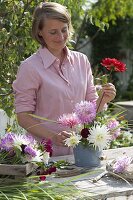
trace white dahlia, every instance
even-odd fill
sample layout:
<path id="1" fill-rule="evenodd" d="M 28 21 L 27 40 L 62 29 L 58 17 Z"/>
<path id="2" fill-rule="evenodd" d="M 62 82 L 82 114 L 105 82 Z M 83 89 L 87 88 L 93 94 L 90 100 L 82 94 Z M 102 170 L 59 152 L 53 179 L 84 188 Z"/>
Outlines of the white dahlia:
<path id="1" fill-rule="evenodd" d="M 87 139 L 89 140 L 89 143 L 93 144 L 93 145 L 96 149 L 98 146 L 99 150 L 103 150 L 106 146 L 107 147 L 109 140 L 110 142 L 110 137 L 108 128 L 104 125 L 100 124 L 96 124 L 89 130 L 90 134 Z"/>
<path id="2" fill-rule="evenodd" d="M 70 138 L 65 139 L 65 145 L 67 145 L 69 147 L 74 147 L 80 142 L 81 136 L 77 134 L 74 133 L 76 132 L 72 132 L 70 136 Z"/>

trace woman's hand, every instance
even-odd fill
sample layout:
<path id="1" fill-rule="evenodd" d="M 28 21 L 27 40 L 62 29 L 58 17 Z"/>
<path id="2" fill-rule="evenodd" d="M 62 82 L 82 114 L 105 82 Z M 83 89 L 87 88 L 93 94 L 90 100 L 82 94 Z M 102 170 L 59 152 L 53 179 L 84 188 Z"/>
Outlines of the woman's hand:
<path id="1" fill-rule="evenodd" d="M 105 105 L 114 99 L 116 95 L 116 91 L 115 86 L 111 83 L 109 83 L 105 85 L 102 87 L 101 95 L 100 93 L 98 100 L 97 98 L 97 112 L 98 112 L 102 111 Z"/>
<path id="2" fill-rule="evenodd" d="M 111 83 L 107 83 L 109 84 L 104 85 L 102 89 L 102 94 L 101 92 L 100 98 L 102 98 L 103 103 L 108 103 L 114 99 L 116 95 L 116 91 L 115 86 Z"/>
<path id="3" fill-rule="evenodd" d="M 51 138 L 54 144 L 56 144 L 58 146 L 65 146 L 65 141 L 64 140 L 70 137 L 70 133 L 66 131 L 63 131 L 57 134 L 53 134 L 55 135 Z"/>

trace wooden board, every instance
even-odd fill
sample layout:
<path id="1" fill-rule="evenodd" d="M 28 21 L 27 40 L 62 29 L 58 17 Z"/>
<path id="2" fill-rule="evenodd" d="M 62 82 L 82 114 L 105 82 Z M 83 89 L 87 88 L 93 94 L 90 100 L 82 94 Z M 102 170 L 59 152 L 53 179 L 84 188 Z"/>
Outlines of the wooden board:
<path id="1" fill-rule="evenodd" d="M 0 164 L 0 175 L 9 175 L 16 176 L 20 176 L 24 177 L 28 175 L 32 172 L 34 168 L 32 163 L 26 163 L 28 164 L 20 165 L 12 165 L 4 164 Z"/>
<path id="2" fill-rule="evenodd" d="M 56 174 L 58 177 L 69 177 L 73 176 L 80 175 L 80 174 L 85 172 L 85 169 L 84 169 L 80 167 L 76 167 L 75 165 L 72 165 L 68 166 L 63 168 L 65 169 L 57 169 Z"/>

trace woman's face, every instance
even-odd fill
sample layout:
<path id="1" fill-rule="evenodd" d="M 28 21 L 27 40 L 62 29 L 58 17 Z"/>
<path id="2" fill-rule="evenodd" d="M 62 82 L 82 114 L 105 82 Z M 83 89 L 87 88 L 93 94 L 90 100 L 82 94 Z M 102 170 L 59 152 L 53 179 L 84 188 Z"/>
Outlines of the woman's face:
<path id="1" fill-rule="evenodd" d="M 48 49 L 53 52 L 54 51 L 59 51 L 63 49 L 66 45 L 67 40 L 68 38 L 69 32 L 68 28 L 68 24 L 55 19 L 46 19 L 45 22 L 43 29 L 39 32 L 39 35 L 42 36 L 46 44 Z"/>

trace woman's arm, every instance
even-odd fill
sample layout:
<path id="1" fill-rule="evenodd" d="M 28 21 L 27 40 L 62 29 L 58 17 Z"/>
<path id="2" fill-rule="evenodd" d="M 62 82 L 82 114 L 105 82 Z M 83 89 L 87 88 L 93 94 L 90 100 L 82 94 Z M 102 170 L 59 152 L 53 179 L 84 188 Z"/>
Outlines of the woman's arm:
<path id="1" fill-rule="evenodd" d="M 32 116 L 28 115 L 33 113 L 31 112 L 21 112 L 17 114 L 17 117 L 19 125 L 35 136 L 39 137 L 40 138 L 46 137 L 47 138 L 52 138 L 53 135 L 52 132 L 50 132 L 43 127 L 45 126 L 42 126 L 40 120 L 36 119 L 35 120 Z"/>
<path id="2" fill-rule="evenodd" d="M 18 121 L 19 125 L 29 132 L 34 136 L 38 137 L 42 139 L 43 138 L 51 139 L 54 144 L 61 146 L 65 146 L 64 141 L 66 138 L 70 137 L 69 133 L 68 133 L 65 131 L 63 131 L 59 133 L 54 133 L 50 131 L 49 131 L 46 129 L 45 128 L 38 119 L 36 119 L 29 115 L 30 114 L 33 112 L 20 112 L 22 113 L 18 113 L 17 116 Z"/>

